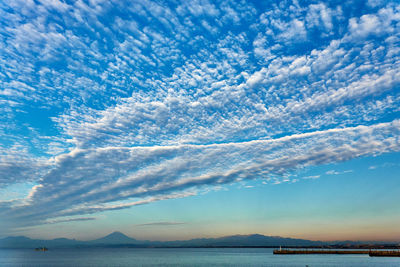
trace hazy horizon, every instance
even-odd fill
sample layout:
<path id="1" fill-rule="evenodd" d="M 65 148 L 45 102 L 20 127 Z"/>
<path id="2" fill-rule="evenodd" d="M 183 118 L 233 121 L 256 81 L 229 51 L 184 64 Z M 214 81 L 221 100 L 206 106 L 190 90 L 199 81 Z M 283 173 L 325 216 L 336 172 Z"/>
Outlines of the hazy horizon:
<path id="1" fill-rule="evenodd" d="M 316 241 L 327 242 L 325 243 L 334 242 L 348 241 L 355 242 L 381 242 L 398 243 L 400 242 L 398 239 L 376 240 L 371 240 L 367 239 L 363 240 L 341 239 L 324 240 L 304 238 L 299 238 L 301 237 L 296 238 L 288 236 L 284 236 L 268 235 L 258 233 L 244 234 L 236 234 L 220 236 L 200 236 L 188 238 L 178 239 L 141 239 L 119 231 L 114 231 L 110 233 L 105 233 L 96 237 L 87 239 L 75 238 L 61 236 L 50 238 L 44 238 L 36 237 L 36 238 L 28 236 L 24 236 L 32 239 L 45 240 L 51 240 L 61 238 L 65 238 L 73 240 L 82 241 L 91 241 L 109 236 L 109 235 L 120 234 L 139 241 L 162 241 L 160 242 L 169 241 L 186 241 L 196 239 L 215 239 L 228 237 L 239 236 L 244 236 L 242 237 L 260 235 L 268 237 L 273 237 L 286 238 L 303 240 Z M 9 237 L 14 237 L 12 236 L 6 236 Z M 7 238 L 5 237 L 0 237 L 1 238 Z"/>
<path id="2" fill-rule="evenodd" d="M 89 240 L 117 231 L 140 240 L 184 240 L 194 238 L 257 234 L 324 241 L 344 240 L 367 241 L 400 241 L 400 5 L 398 1 L 359 0 L 349 1 L 207 1 L 129 1 L 83 0 L 25 1 L 20 0 L 0 2 L 0 223 L 0 237 L 20 235 L 45 239 L 61 237 Z"/>

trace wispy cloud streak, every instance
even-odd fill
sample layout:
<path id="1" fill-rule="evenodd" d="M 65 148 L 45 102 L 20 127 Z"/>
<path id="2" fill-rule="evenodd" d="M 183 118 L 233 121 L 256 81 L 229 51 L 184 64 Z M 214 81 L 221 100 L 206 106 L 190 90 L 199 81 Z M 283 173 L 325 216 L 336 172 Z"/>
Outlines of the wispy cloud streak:
<path id="1" fill-rule="evenodd" d="M 329 130 L 283 137 L 275 140 L 260 140 L 247 142 L 209 145 L 181 145 L 166 147 L 141 147 L 129 148 L 113 147 L 75 151 L 57 158 L 57 165 L 43 180 L 30 196 L 27 203 L 10 209 L 3 210 L 2 215 L 23 223 L 37 223 L 48 218 L 94 213 L 100 211 L 122 209 L 167 199 L 189 196 L 196 193 L 192 190 L 200 189 L 205 186 L 218 185 L 262 177 L 273 182 L 285 173 L 289 173 L 300 167 L 343 161 L 366 155 L 376 155 L 400 150 L 400 122 L 396 120 L 389 123 Z M 129 199 L 143 199 L 130 203 Z M 353 136 L 359 137 L 353 141 Z M 103 170 L 100 174 L 99 169 Z"/>
<path id="2" fill-rule="evenodd" d="M 152 226 L 172 226 L 186 224 L 185 222 L 151 222 L 153 223 L 136 224 L 135 226 L 143 227 Z"/>

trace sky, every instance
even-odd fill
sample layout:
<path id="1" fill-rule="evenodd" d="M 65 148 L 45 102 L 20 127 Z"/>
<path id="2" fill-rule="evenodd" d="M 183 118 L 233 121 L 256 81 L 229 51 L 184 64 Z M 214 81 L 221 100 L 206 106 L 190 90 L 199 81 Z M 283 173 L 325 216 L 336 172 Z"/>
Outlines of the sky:
<path id="1" fill-rule="evenodd" d="M 35 238 L 67 237 L 88 240 L 117 230 L 137 239 L 170 240 L 252 233 L 317 240 L 377 240 L 400 241 L 400 66 L 400 5 L 398 1 L 369 0 L 365 1 L 191 1 L 15 0 L 0 2 L 0 237 L 23 235 Z"/>

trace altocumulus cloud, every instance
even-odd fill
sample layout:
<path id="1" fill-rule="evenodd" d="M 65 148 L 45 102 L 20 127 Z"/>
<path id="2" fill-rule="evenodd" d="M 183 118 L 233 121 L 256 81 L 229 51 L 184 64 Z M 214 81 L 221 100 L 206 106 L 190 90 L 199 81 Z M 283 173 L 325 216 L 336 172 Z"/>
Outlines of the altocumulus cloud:
<path id="1" fill-rule="evenodd" d="M 0 80 L 1 84 L 0 99 L 0 185 L 5 188 L 16 183 L 37 183 L 23 199 L 0 200 L 0 213 L 3 229 L 52 223 L 95 219 L 86 215 L 108 210 L 122 209 L 167 199 L 187 197 L 198 193 L 205 188 L 250 179 L 261 179 L 272 184 L 281 181 L 282 177 L 304 166 L 343 161 L 358 157 L 400 150 L 400 77 L 400 5 L 395 2 L 369 2 L 362 5 L 288 1 L 263 5 L 257 2 L 202 1 L 162 4 L 150 1 L 106 1 L 65 3 L 61 1 L 41 2 L 12 1 L 0 5 L 0 14 L 6 25 L 0 29 Z"/>

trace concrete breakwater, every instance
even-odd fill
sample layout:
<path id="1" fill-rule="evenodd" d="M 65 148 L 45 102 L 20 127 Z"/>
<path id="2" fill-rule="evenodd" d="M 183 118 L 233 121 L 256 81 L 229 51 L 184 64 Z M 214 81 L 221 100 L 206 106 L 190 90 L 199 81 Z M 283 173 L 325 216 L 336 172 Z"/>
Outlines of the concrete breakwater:
<path id="1" fill-rule="evenodd" d="M 274 249 L 273 254 L 323 254 L 369 254 L 369 256 L 386 257 L 400 257 L 400 251 L 376 250 L 338 250 L 328 249 L 324 250 L 308 249 L 295 249 L 291 250 L 287 249 L 278 249 L 280 250 L 275 250 Z"/>
<path id="2" fill-rule="evenodd" d="M 369 256 L 373 256 L 388 257 L 400 257 L 400 251 L 370 251 Z"/>
<path id="3" fill-rule="evenodd" d="M 366 250 L 302 250 L 298 249 L 292 250 L 283 249 L 281 250 L 275 250 L 274 249 L 273 254 L 369 254 L 370 251 Z"/>

